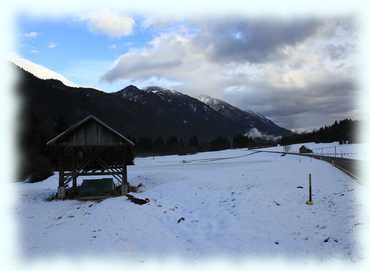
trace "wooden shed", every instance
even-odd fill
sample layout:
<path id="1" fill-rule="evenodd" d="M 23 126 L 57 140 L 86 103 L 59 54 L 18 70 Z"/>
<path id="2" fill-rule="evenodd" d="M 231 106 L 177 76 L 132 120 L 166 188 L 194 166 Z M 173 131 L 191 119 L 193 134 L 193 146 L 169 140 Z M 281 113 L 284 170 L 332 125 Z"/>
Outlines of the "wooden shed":
<path id="1" fill-rule="evenodd" d="M 134 155 L 133 149 L 134 143 L 126 137 L 93 115 L 90 115 L 58 135 L 47 142 L 48 149 L 54 161 L 55 170 L 59 172 L 58 197 L 62 199 L 66 197 L 66 191 L 70 192 L 74 195 L 78 196 L 77 178 L 81 176 L 93 176 L 110 175 L 114 180 L 117 187 L 120 187 L 120 193 L 125 195 L 128 191 L 127 170 L 127 165 L 133 165 Z M 70 187 L 69 183 L 72 183 L 72 187 Z"/>

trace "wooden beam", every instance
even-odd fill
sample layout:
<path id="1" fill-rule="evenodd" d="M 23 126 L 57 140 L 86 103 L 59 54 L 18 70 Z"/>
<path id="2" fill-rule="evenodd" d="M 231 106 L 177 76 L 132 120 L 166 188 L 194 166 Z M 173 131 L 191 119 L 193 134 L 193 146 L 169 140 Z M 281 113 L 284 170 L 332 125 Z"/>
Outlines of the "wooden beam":
<path id="1" fill-rule="evenodd" d="M 120 176 L 120 174 L 115 172 L 110 172 L 106 171 L 101 173 L 95 172 L 80 172 L 77 174 L 73 176 L 94 176 L 105 175 Z M 69 176 L 68 181 L 65 183 L 69 183 L 72 179 L 71 177 L 74 175 L 70 175 L 72 176 Z"/>

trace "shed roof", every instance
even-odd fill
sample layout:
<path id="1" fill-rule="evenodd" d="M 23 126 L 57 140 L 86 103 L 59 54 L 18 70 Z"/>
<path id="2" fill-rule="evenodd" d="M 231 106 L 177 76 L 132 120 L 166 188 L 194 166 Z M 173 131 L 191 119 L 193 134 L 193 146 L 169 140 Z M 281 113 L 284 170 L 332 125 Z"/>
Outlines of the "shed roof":
<path id="1" fill-rule="evenodd" d="M 85 118 L 70 127 L 58 135 L 51 139 L 45 144 L 50 145 L 51 145 L 55 144 L 72 133 L 87 122 L 91 120 L 95 121 L 96 122 L 101 125 L 120 138 L 124 141 L 133 146 L 135 145 L 133 142 L 111 127 L 93 115 L 90 115 Z"/>

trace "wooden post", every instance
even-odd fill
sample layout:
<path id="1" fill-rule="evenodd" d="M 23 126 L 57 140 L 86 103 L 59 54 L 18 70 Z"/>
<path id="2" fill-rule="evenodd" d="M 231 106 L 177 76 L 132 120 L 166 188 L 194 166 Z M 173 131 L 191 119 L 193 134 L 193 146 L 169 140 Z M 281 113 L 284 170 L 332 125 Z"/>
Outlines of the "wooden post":
<path id="1" fill-rule="evenodd" d="M 72 154 L 73 156 L 73 164 L 72 179 L 73 177 L 72 184 L 72 189 L 75 196 L 77 193 L 77 169 L 76 156 L 77 154 L 74 150 Z"/>
<path id="2" fill-rule="evenodd" d="M 64 179 L 63 181 L 64 176 L 62 175 L 64 175 L 62 169 L 60 169 L 59 172 L 59 179 L 58 188 L 62 187 L 63 185 L 64 187 Z"/>
<path id="3" fill-rule="evenodd" d="M 128 193 L 128 189 L 127 172 L 127 167 L 125 163 L 123 166 L 122 164 L 122 178 L 121 191 L 121 195 L 124 195 Z"/>
<path id="4" fill-rule="evenodd" d="M 313 205 L 312 196 L 312 186 L 311 177 L 311 173 L 309 173 L 309 198 L 306 202 L 307 205 Z"/>
<path id="5" fill-rule="evenodd" d="M 57 194 L 57 198 L 60 199 L 64 199 L 65 197 L 65 186 L 64 171 L 63 164 L 64 152 L 64 148 L 62 151 L 62 154 L 58 161 L 59 175 L 59 180 Z"/>
<path id="6" fill-rule="evenodd" d="M 72 185 L 74 194 L 77 194 L 77 174 L 75 170 L 73 173 L 73 178 Z"/>
<path id="7" fill-rule="evenodd" d="M 128 186 L 127 173 L 126 156 L 126 149 L 124 149 L 123 156 L 123 161 L 121 171 L 122 175 L 121 191 L 121 195 L 126 195 L 129 191 Z"/>
<path id="8" fill-rule="evenodd" d="M 64 171 L 65 170 L 61 169 L 59 171 L 59 178 L 58 193 L 57 197 L 60 199 L 64 199 L 65 198 L 65 194 L 64 177 Z"/>

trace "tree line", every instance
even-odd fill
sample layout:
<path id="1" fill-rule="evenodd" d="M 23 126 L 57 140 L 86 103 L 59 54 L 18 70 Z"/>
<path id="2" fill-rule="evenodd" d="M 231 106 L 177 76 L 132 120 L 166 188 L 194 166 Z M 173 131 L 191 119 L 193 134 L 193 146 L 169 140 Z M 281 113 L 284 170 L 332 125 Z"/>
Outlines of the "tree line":
<path id="1" fill-rule="evenodd" d="M 363 122 L 357 120 L 353 120 L 348 118 L 340 121 L 335 121 L 332 125 L 324 126 L 318 129 L 314 130 L 310 132 L 299 133 L 295 133 L 281 138 L 278 143 L 282 145 L 286 145 L 309 142 L 324 143 L 339 141 L 337 142 L 342 143 L 359 143 L 358 131 Z"/>
<path id="2" fill-rule="evenodd" d="M 208 140 L 200 139 L 195 135 L 189 138 L 184 138 L 176 136 L 163 137 L 161 136 L 153 139 L 149 137 L 144 137 L 132 138 L 135 144 L 135 152 L 140 155 L 167 154 L 185 154 L 194 153 L 202 151 L 213 151 L 234 148 L 242 148 L 255 147 L 262 142 L 257 141 L 250 137 L 239 134 L 232 137 L 217 136 Z"/>
<path id="3" fill-rule="evenodd" d="M 345 119 L 340 121 L 336 121 L 331 125 L 322 127 L 314 131 L 302 133 L 294 133 L 274 140 L 270 140 L 263 138 L 253 138 L 246 135 L 240 134 L 228 137 L 222 136 L 217 136 L 209 139 L 199 138 L 195 135 L 189 138 L 174 135 L 166 137 L 160 136 L 156 138 L 144 137 L 128 137 L 135 142 L 135 153 L 139 156 L 154 155 L 177 154 L 189 154 L 204 151 L 214 151 L 233 148 L 256 148 L 264 146 L 286 145 L 309 142 L 331 142 L 338 141 L 342 143 L 354 143 L 359 142 L 357 130 L 362 125 L 360 121 Z M 19 143 L 20 157 L 18 169 L 18 180 L 40 181 L 48 177 L 52 174 L 52 168 L 46 145 L 47 140 L 69 127 L 61 116 L 54 120 L 54 127 L 49 127 L 43 123 L 43 121 L 32 114 L 24 114 L 22 120 L 23 126 L 19 134 Z"/>

